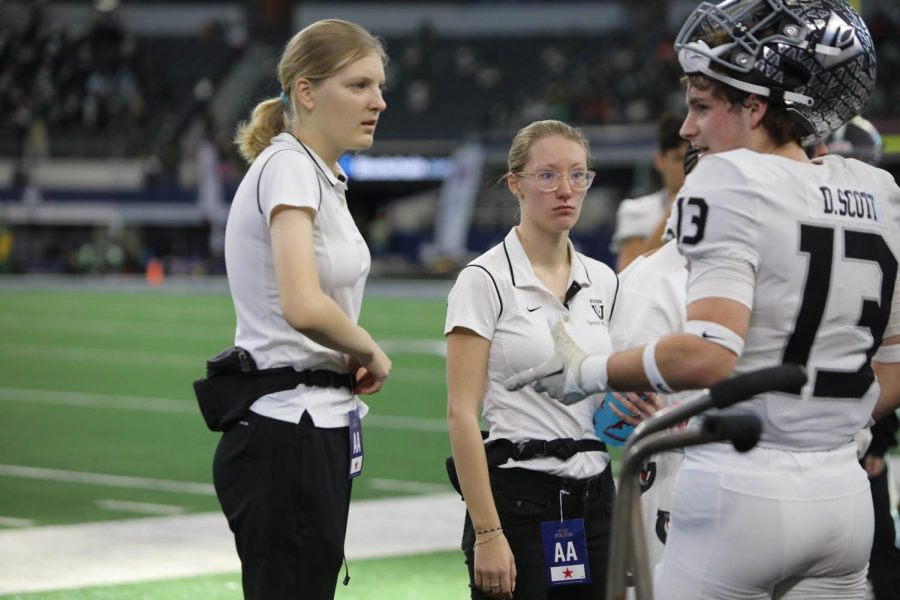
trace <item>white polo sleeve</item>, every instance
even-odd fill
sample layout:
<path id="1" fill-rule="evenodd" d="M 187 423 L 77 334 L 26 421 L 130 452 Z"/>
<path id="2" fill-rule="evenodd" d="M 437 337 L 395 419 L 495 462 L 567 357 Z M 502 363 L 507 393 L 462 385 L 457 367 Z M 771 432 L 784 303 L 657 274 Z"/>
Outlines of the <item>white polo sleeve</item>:
<path id="1" fill-rule="evenodd" d="M 258 195 L 259 207 L 269 225 L 272 211 L 276 206 L 283 205 L 299 207 L 308 207 L 318 211 L 321 193 L 318 173 L 310 158 L 298 151 L 290 149 L 285 149 L 274 152 L 263 165 L 258 184 Z"/>
<path id="2" fill-rule="evenodd" d="M 759 197 L 738 168 L 731 161 L 712 155 L 704 158 L 688 177 L 674 205 L 668 226 L 678 239 L 678 250 L 688 261 L 689 277 L 687 287 L 687 303 L 710 297 L 721 297 L 736 300 L 752 308 L 756 274 L 760 263 L 758 248 L 759 226 Z"/>
<path id="3" fill-rule="evenodd" d="M 444 334 L 449 334 L 455 327 L 464 327 L 489 340 L 493 338 L 503 307 L 497 282 L 491 273 L 479 265 L 469 265 L 461 271 L 448 297 L 448 303 Z"/>

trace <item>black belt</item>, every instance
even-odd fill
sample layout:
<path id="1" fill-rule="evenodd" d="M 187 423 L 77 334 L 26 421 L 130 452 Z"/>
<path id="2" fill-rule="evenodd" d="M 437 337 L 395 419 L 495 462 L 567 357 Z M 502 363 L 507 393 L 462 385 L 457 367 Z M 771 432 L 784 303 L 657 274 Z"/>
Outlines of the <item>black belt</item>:
<path id="1" fill-rule="evenodd" d="M 555 457 L 566 461 L 577 453 L 595 451 L 606 452 L 607 448 L 604 442 L 593 439 L 585 439 L 562 438 L 550 440 L 528 440 L 516 442 L 506 439 L 495 439 L 484 445 L 489 468 L 502 465 L 511 459 L 519 461 L 545 457 Z"/>
<path id="2" fill-rule="evenodd" d="M 346 388 L 352 390 L 355 386 L 355 378 L 354 374 L 348 373 L 340 373 L 328 370 L 310 370 L 296 371 L 291 367 L 283 367 L 281 368 L 270 369 L 259 371 L 262 373 L 270 373 L 275 376 L 277 371 L 283 371 L 288 380 L 295 382 L 295 386 L 301 384 L 313 387 L 328 388 Z"/>
<path id="3" fill-rule="evenodd" d="M 207 379 L 226 374 L 237 374 L 248 380 L 253 380 L 257 382 L 263 395 L 294 388 L 301 384 L 313 387 L 354 389 L 356 385 L 354 373 L 342 373 L 321 369 L 297 371 L 288 366 L 265 369 L 258 369 L 255 361 L 249 351 L 237 346 L 231 346 L 207 361 L 206 365 Z"/>
<path id="4" fill-rule="evenodd" d="M 249 352 L 239 347 L 231 347 L 221 352 L 207 362 L 207 377 L 195 380 L 193 385 L 201 412 L 208 427 L 213 431 L 225 431 L 245 416 L 251 404 L 259 398 L 277 392 L 293 389 L 300 385 L 323 388 L 346 388 L 351 391 L 355 388 L 355 376 L 351 373 L 340 373 L 328 370 L 310 370 L 296 371 L 290 366 L 259 370 Z"/>
<path id="5" fill-rule="evenodd" d="M 345 388 L 352 390 L 355 386 L 355 378 L 353 374 L 336 372 L 328 370 L 309 370 L 297 371 L 288 366 L 267 369 L 263 369 L 240 374 L 244 379 L 255 382 L 257 386 L 258 397 L 281 391 L 292 389 L 302 384 L 312 387 L 325 388 Z"/>
<path id="6" fill-rule="evenodd" d="M 493 469 L 504 464 L 511 459 L 519 461 L 550 456 L 566 460 L 578 453 L 598 451 L 607 452 L 607 444 L 595 439 L 581 439 L 565 438 L 550 440 L 528 440 L 517 442 L 501 438 L 488 442 L 485 446 L 488 468 Z M 445 466 L 451 483 L 456 491 L 462 495 L 453 457 L 446 458 Z M 481 431 L 483 439 L 488 436 L 488 432 Z"/>

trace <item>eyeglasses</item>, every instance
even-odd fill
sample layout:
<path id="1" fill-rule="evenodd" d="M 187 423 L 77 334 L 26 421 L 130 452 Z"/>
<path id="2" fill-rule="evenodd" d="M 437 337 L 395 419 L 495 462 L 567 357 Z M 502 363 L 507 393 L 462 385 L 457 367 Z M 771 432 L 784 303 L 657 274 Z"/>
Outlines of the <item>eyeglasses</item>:
<path id="1" fill-rule="evenodd" d="M 540 191 L 549 192 L 555 191 L 559 188 L 563 175 L 552 171 L 538 171 L 531 173 L 521 172 L 513 173 L 517 176 L 526 176 L 533 177 L 537 187 Z M 566 177 L 571 188 L 578 191 L 587 190 L 591 185 L 597 173 L 589 170 L 576 170 L 568 173 Z"/>

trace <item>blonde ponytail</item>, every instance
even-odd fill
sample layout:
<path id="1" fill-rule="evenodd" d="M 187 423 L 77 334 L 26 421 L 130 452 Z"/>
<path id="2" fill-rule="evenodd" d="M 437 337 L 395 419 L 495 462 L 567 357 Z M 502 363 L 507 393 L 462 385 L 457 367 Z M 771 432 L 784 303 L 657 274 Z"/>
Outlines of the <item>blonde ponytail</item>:
<path id="1" fill-rule="evenodd" d="M 278 97 L 260 102 L 254 109 L 250 121 L 240 123 L 236 132 L 234 140 L 241 155 L 248 163 L 252 163 L 261 152 L 271 144 L 271 138 L 289 129 L 289 122 L 284 106 Z"/>

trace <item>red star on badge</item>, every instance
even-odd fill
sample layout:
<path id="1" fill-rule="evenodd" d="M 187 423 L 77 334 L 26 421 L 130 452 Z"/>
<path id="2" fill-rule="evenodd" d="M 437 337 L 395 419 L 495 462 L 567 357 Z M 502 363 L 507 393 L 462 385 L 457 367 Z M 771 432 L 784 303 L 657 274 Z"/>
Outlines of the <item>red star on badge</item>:
<path id="1" fill-rule="evenodd" d="M 567 568 L 563 571 L 564 578 L 571 578 L 573 573 L 573 571 Z"/>

